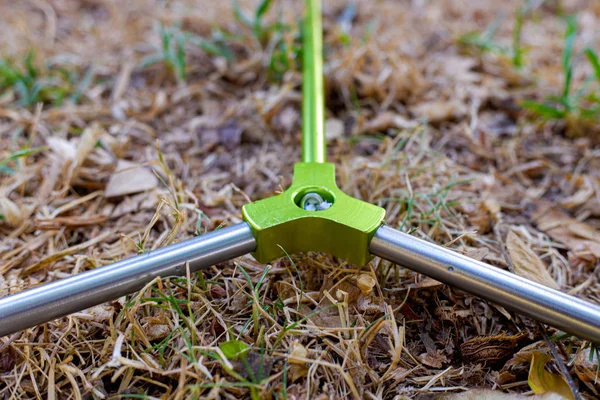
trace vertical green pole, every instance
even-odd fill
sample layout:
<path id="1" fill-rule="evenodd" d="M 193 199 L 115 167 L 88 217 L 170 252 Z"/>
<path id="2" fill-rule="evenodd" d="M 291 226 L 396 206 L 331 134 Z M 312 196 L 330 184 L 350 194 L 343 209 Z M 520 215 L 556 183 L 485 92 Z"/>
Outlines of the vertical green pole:
<path id="1" fill-rule="evenodd" d="M 323 67 L 322 32 L 321 0 L 306 0 L 306 14 L 304 22 L 303 49 L 302 122 L 302 162 L 326 163 L 326 145 L 324 127 L 324 90 Z"/>

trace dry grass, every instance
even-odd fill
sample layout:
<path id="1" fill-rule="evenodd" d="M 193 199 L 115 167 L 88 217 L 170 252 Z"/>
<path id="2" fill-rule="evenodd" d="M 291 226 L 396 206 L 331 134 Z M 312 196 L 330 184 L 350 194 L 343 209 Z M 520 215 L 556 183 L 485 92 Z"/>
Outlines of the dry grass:
<path id="1" fill-rule="evenodd" d="M 290 183 L 293 163 L 299 159 L 300 76 L 292 58 L 285 72 L 271 67 L 275 36 L 258 37 L 234 19 L 230 2 L 40 1 L 0 3 L 1 55 L 20 65 L 31 48 L 41 77 L 54 79 L 31 105 L 23 105 L 18 89 L 7 88 L 0 97 L 0 159 L 8 158 L 0 183 L 0 296 L 17 292 L 240 221 L 241 205 L 273 194 Z M 0 398 L 352 398 L 430 397 L 477 388 L 492 388 L 514 394 L 531 393 L 526 377 L 534 354 L 552 354 L 549 371 L 568 371 L 583 398 L 598 398 L 597 359 L 589 361 L 590 345 L 575 338 L 544 339 L 556 333 L 494 305 L 378 259 L 365 267 L 352 266 L 323 254 L 304 254 L 278 260 L 267 269 L 249 256 L 208 269 L 190 278 L 156 280 L 139 293 L 0 339 Z M 594 1 L 546 1 L 523 27 L 526 67 L 518 72 L 503 55 L 470 51 L 456 42 L 466 32 L 484 30 L 498 15 L 504 15 L 495 38 L 509 45 L 517 1 L 357 2 L 356 17 L 344 20 L 345 1 L 325 1 L 327 100 L 330 131 L 329 159 L 337 164 L 338 184 L 349 195 L 386 207 L 388 224 L 500 267 L 525 273 L 513 247 L 524 242 L 558 288 L 600 303 L 598 276 L 600 212 L 600 152 L 595 124 L 582 136 L 573 138 L 572 121 L 537 121 L 519 109 L 520 99 L 541 99 L 560 90 L 564 23 L 558 14 L 579 14 L 578 52 L 584 43 L 595 48 L 600 9 Z M 185 74 L 181 74 L 179 54 L 141 69 L 140 63 L 162 46 L 155 28 L 157 22 L 203 37 L 212 47 L 185 44 Z M 300 3 L 277 2 L 263 24 L 282 18 L 294 28 Z M 145 178 L 135 193 L 127 193 L 129 179 L 152 169 L 161 179 Z M 224 40 L 235 59 L 214 55 L 223 49 L 218 28 L 232 35 Z M 591 74 L 591 66 L 581 61 L 573 79 L 579 83 Z M 293 48 L 295 28 L 283 34 L 283 42 Z M 244 355 L 236 357 L 227 346 L 249 347 Z M 255 10 L 255 2 L 242 2 L 241 9 Z"/>

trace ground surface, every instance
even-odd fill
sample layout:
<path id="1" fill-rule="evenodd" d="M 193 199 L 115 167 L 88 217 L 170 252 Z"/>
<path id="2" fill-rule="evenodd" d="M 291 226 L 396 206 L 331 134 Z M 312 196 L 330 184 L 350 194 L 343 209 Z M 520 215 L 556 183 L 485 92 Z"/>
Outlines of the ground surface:
<path id="1" fill-rule="evenodd" d="M 240 9 L 250 17 L 250 28 L 235 17 L 231 2 L 38 0 L 0 3 L 2 71 L 0 101 L 0 291 L 1 297 L 241 221 L 241 205 L 274 194 L 290 184 L 293 163 L 299 159 L 301 82 L 297 57 L 299 2 L 277 2 L 255 23 L 256 2 L 241 2 Z M 337 164 L 338 184 L 347 194 L 385 207 L 389 225 L 594 302 L 600 302 L 597 266 L 600 252 L 600 154 L 593 63 L 582 53 L 585 47 L 599 49 L 600 6 L 594 1 L 551 1 L 526 3 L 519 47 L 511 45 L 520 2 L 478 1 L 411 1 L 324 1 L 329 160 Z M 473 388 L 495 389 L 516 398 L 523 393 L 558 391 L 568 398 L 576 387 L 581 398 L 599 397 L 598 358 L 588 343 L 566 336 L 482 300 L 378 259 L 360 268 L 322 254 L 306 254 L 274 261 L 267 273 L 249 255 L 185 279 L 156 280 L 140 293 L 0 339 L 0 398 L 349 398 L 431 397 L 454 392 L 461 398 L 483 398 Z M 571 94 L 583 87 L 581 99 L 569 98 L 567 113 L 524 103 L 562 94 L 565 78 L 562 62 L 567 15 L 577 15 L 573 56 L 567 64 L 574 66 Z M 498 23 L 494 39 L 486 40 L 485 31 Z"/>

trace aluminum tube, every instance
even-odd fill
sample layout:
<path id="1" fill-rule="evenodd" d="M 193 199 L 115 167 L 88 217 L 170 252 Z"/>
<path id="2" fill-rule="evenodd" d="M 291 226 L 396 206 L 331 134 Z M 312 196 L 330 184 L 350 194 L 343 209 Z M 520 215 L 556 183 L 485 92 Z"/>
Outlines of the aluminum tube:
<path id="1" fill-rule="evenodd" d="M 321 6 L 321 0 L 306 0 L 306 13 L 303 24 L 303 46 L 302 107 L 302 162 L 313 162 L 322 163 L 326 162 L 327 155 L 324 123 L 325 119 L 325 102 L 323 68 L 323 40 Z"/>
<path id="2" fill-rule="evenodd" d="M 372 254 L 393 262 L 447 284 L 498 304 L 519 313 L 595 343 L 600 343 L 600 306 L 596 305 L 528 280 L 509 272 L 472 259 L 439 246 L 411 236 L 386 226 L 381 226 L 376 232 L 370 244 L 370 250 Z"/>
<path id="3" fill-rule="evenodd" d="M 102 267 L 0 299 L 0 337 L 118 298 L 139 290 L 156 277 L 181 276 L 186 275 L 186 262 L 191 272 L 255 251 L 256 243 L 249 225 L 243 222 L 169 246 Z"/>

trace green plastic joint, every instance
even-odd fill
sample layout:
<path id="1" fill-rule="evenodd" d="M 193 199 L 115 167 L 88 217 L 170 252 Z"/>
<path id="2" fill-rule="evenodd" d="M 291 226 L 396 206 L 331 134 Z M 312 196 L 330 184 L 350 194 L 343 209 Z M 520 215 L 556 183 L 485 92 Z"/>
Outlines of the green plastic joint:
<path id="1" fill-rule="evenodd" d="M 252 254 L 260 263 L 268 263 L 287 254 L 311 251 L 324 252 L 339 257 L 357 265 L 365 265 L 373 258 L 367 247 L 375 232 L 384 221 L 385 213 L 384 209 L 348 196 L 337 187 L 335 180 L 335 166 L 330 163 L 305 162 L 295 164 L 293 184 L 282 194 L 245 205 L 242 210 L 244 219 L 252 228 L 257 244 L 257 250 Z M 307 193 L 315 193 L 332 205 L 327 209 L 315 211 L 308 211 L 299 206 Z"/>

